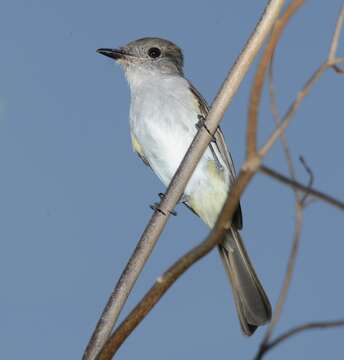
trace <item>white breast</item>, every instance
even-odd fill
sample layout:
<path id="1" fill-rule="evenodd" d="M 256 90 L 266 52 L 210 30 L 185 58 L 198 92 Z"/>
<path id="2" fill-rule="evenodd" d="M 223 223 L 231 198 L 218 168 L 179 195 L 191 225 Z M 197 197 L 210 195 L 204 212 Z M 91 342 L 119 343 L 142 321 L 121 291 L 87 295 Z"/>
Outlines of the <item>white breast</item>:
<path id="1" fill-rule="evenodd" d="M 197 131 L 196 125 L 199 113 L 198 104 L 189 89 L 189 84 L 183 77 L 175 76 L 166 78 L 156 77 L 152 75 L 149 80 L 140 83 L 130 82 L 131 90 L 130 127 L 133 135 L 140 145 L 146 158 L 153 170 L 167 187 L 182 160 Z M 185 194 L 190 196 L 197 194 L 197 201 L 202 201 L 202 197 L 213 197 L 216 202 L 216 208 L 221 206 L 228 188 L 229 176 L 225 164 L 218 155 L 224 169 L 221 176 L 212 177 L 210 162 L 215 163 L 211 151 L 207 149 L 197 167 L 185 190 Z M 221 201 L 217 200 L 220 196 Z"/>
<path id="2" fill-rule="evenodd" d="M 163 182 L 167 186 L 186 152 L 197 130 L 195 124 L 198 122 L 196 105 L 188 92 L 187 83 L 183 78 L 177 77 L 171 77 L 163 80 L 152 78 L 136 89 L 132 94 L 130 113 L 130 119 L 131 131 L 143 149 L 145 156 L 153 169 Z"/>

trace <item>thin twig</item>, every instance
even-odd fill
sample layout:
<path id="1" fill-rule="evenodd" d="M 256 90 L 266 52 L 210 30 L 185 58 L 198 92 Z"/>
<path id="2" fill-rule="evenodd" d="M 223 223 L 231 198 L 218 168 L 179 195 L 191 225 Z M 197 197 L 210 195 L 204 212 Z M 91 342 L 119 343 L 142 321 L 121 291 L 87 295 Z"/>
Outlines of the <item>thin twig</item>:
<path id="1" fill-rule="evenodd" d="M 344 4 L 341 9 L 340 14 L 337 21 L 329 53 L 328 60 L 329 63 L 333 63 L 332 67 L 335 72 L 342 75 L 344 74 L 344 69 L 334 63 L 339 60 L 342 64 L 344 61 L 336 55 L 339 44 L 340 36 L 343 27 L 344 21 Z"/>
<path id="2" fill-rule="evenodd" d="M 293 188 L 294 187 L 300 190 L 305 193 L 310 193 L 308 194 L 331 205 L 343 211 L 344 211 L 344 202 L 341 201 L 331 196 L 317 190 L 309 187 L 289 178 L 278 172 L 264 165 L 261 165 L 260 169 L 259 169 L 261 173 L 265 174 L 278 181 Z"/>
<path id="3" fill-rule="evenodd" d="M 313 181 L 313 174 L 305 162 L 302 162 L 309 173 L 310 179 L 306 190 L 303 197 L 301 198 L 298 190 L 295 186 L 293 189 L 295 193 L 295 217 L 294 238 L 292 244 L 292 248 L 288 260 L 287 268 L 277 303 L 273 313 L 271 321 L 265 334 L 262 341 L 255 360 L 259 360 L 264 352 L 270 341 L 273 332 L 281 316 L 282 310 L 287 298 L 291 281 L 293 276 L 301 238 L 301 232 L 303 220 L 303 214 L 307 197 L 310 193 L 309 189 Z"/>
<path id="4" fill-rule="evenodd" d="M 344 21 L 344 5 L 343 5 L 337 20 L 335 30 L 332 39 L 329 52 L 328 59 L 328 63 L 331 63 L 335 62 L 337 55 L 337 51 L 339 44 L 340 35 L 343 27 Z"/>
<path id="5" fill-rule="evenodd" d="M 190 147 L 170 184 L 164 197 L 157 208 L 162 211 L 155 211 L 140 239 L 138 244 L 109 299 L 84 353 L 83 360 L 93 360 L 108 338 L 119 315 L 135 283 L 155 245 L 171 213 L 182 195 L 187 183 L 203 153 L 211 140 L 208 131 L 214 134 L 227 108 L 273 25 L 284 3 L 284 0 L 270 0 L 255 30 L 228 75 L 214 101 L 206 120 L 207 130 L 203 127 L 200 128 Z"/>
<path id="6" fill-rule="evenodd" d="M 292 120 L 295 113 L 299 107 L 303 100 L 308 94 L 311 89 L 320 78 L 323 74 L 328 68 L 328 64 L 326 63 L 318 68 L 312 75 L 308 80 L 302 89 L 297 95 L 295 100 L 290 106 L 287 112 L 284 116 L 282 120 L 281 124 L 277 129 L 277 131 L 274 131 L 265 144 L 259 151 L 259 156 L 265 156 L 275 142 L 278 137 L 282 134 L 289 125 L 290 121 Z"/>
<path id="7" fill-rule="evenodd" d="M 329 65 L 328 63 L 324 63 L 315 71 L 305 84 L 301 91 L 298 94 L 294 102 L 292 103 L 287 112 L 284 116 L 281 124 L 276 131 L 273 132 L 265 144 L 261 148 L 258 153 L 260 157 L 265 156 L 282 132 L 288 127 L 291 120 L 292 120 L 293 116 L 305 97 L 308 95 L 311 89 L 316 83 L 327 69 L 333 67 L 333 64 Z M 344 58 L 338 58 L 335 60 L 335 64 L 339 63 L 344 62 Z"/>
<path id="8" fill-rule="evenodd" d="M 274 85 L 273 76 L 274 53 L 269 66 L 268 78 L 269 88 L 270 107 L 275 123 L 276 128 L 280 126 L 281 122 L 282 121 L 278 110 L 276 93 Z M 291 154 L 285 132 L 281 132 L 280 137 L 285 157 L 287 162 L 289 175 L 292 180 L 296 181 L 296 175 L 293 163 Z M 299 196 L 298 191 L 295 191 L 294 192 L 297 200 Z M 298 188 L 293 188 L 295 190 Z"/>
<path id="9" fill-rule="evenodd" d="M 295 266 L 298 251 L 301 237 L 301 232 L 303 217 L 303 208 L 300 202 L 296 200 L 295 204 L 296 208 L 296 214 L 294 234 L 294 239 L 293 239 L 291 252 L 288 259 L 288 263 L 286 272 L 282 287 L 279 296 L 278 301 L 273 313 L 271 321 L 265 334 L 262 341 L 257 354 L 254 360 L 260 360 L 265 350 L 268 345 L 274 329 L 281 316 L 282 309 L 286 300 L 290 285 Z"/>
<path id="10" fill-rule="evenodd" d="M 264 349 L 269 342 L 275 327 L 280 318 L 284 304 L 286 300 L 295 266 L 301 237 L 301 230 L 303 218 L 303 209 L 300 191 L 295 187 L 292 188 L 295 196 L 295 219 L 294 239 L 292 243 L 292 247 L 291 252 L 288 258 L 288 263 L 286 272 L 282 287 L 277 304 L 273 312 L 271 321 L 268 326 L 267 330 L 258 350 L 257 357 L 259 359 L 262 353 L 262 349 Z M 282 121 L 279 115 L 275 90 L 273 82 L 273 65 L 274 53 L 273 51 L 269 65 L 268 78 L 269 85 L 270 105 L 272 114 L 275 121 L 276 129 L 280 126 Z M 279 136 L 282 144 L 285 157 L 287 162 L 289 175 L 292 181 L 297 181 L 293 163 L 285 133 L 283 130 Z M 307 197 L 308 193 L 305 192 L 304 197 Z M 302 4 L 294 4 L 298 6 Z M 266 66 L 264 63 L 262 67 Z"/>
<path id="11" fill-rule="evenodd" d="M 292 103 L 283 119 L 278 131 L 273 133 L 270 137 L 266 143 L 259 151 L 259 156 L 264 156 L 268 151 L 276 140 L 285 130 L 299 106 L 303 100 L 308 94 L 310 90 L 320 78 L 323 74 L 328 68 L 332 68 L 341 74 L 342 70 L 337 65 L 344 62 L 344 57 L 336 57 L 336 55 L 338 48 L 340 36 L 344 22 L 344 5 L 341 10 L 337 21 L 335 31 L 331 43 L 330 49 L 330 53 L 325 63 L 320 66 L 312 75 L 305 84 L 301 91 L 298 94 L 294 102 Z M 255 128 L 258 126 L 254 124 L 255 120 L 254 118 L 250 120 Z M 248 130 L 248 138 L 252 143 L 252 140 Z M 293 0 L 297 4 L 303 1 L 300 0 Z"/>
<path id="12" fill-rule="evenodd" d="M 282 309 L 286 300 L 296 261 L 301 235 L 301 231 L 303 216 L 303 210 L 300 191 L 295 187 L 292 188 L 295 195 L 295 223 L 294 238 L 291 252 L 288 258 L 288 264 L 287 269 L 277 304 L 272 315 L 272 318 L 260 346 L 260 349 L 264 349 L 271 337 L 274 329 L 281 316 Z M 275 121 L 276 129 L 280 126 L 282 121 L 278 111 L 276 95 L 273 80 L 273 67 L 274 51 L 269 64 L 268 79 L 269 85 L 270 105 L 272 114 Z M 282 131 L 279 136 L 282 144 L 285 157 L 287 162 L 289 175 L 293 181 L 296 181 L 296 175 L 286 136 L 284 131 Z M 259 350 L 257 357 L 261 352 Z M 298 6 L 302 4 L 294 4 Z M 304 196 L 307 196 L 306 191 Z"/>
<path id="13" fill-rule="evenodd" d="M 257 155 L 257 138 L 258 114 L 265 76 L 268 66 L 270 63 L 279 40 L 283 33 L 284 29 L 291 18 L 305 1 L 303 0 L 296 0 L 291 3 L 281 17 L 275 23 L 269 42 L 266 47 L 263 55 L 257 70 L 252 88 L 249 102 L 248 119 L 249 124 L 247 128 L 247 158 L 251 158 Z"/>
<path id="14" fill-rule="evenodd" d="M 310 193 L 310 189 L 312 188 L 314 181 L 314 174 L 313 172 L 305 160 L 303 156 L 300 156 L 300 161 L 308 175 L 309 175 L 309 181 L 307 186 L 307 190 L 300 201 L 303 207 L 306 207 L 306 202 L 308 197 Z"/>
<path id="15" fill-rule="evenodd" d="M 273 340 L 263 349 L 262 348 L 262 353 L 260 358 L 267 352 L 281 343 L 287 340 L 296 335 L 309 330 L 320 329 L 328 329 L 333 328 L 340 327 L 344 326 L 344 319 L 342 320 L 316 322 L 306 323 L 295 327 L 289 330 L 277 337 Z"/>

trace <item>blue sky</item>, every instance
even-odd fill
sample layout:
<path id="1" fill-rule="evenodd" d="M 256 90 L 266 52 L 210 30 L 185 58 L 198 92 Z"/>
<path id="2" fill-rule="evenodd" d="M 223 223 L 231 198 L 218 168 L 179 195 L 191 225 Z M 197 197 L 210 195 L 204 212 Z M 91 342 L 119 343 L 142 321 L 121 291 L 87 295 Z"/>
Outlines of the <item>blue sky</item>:
<path id="1" fill-rule="evenodd" d="M 0 299 L 0 356 L 9 359 L 76 359 L 80 357 L 109 294 L 151 214 L 150 204 L 156 201 L 163 186 L 132 152 L 128 128 L 129 91 L 120 68 L 94 51 L 100 47 L 115 47 L 144 36 L 166 37 L 184 49 L 186 75 L 210 102 L 264 8 L 265 1 L 132 1 L 4 1 L 0 12 L 0 172 L 0 281 L 2 288 Z M 241 335 L 226 277 L 216 251 L 196 265 L 178 282 L 122 347 L 116 358 L 124 359 L 140 357 L 172 359 L 183 358 L 252 358 L 264 333 L 264 327 L 249 339 Z M 343 318 L 343 213 L 317 201 L 306 211 L 302 242 L 295 275 L 277 333 L 306 321 Z M 328 71 L 303 104 L 287 133 L 295 162 L 302 154 L 314 172 L 316 187 L 344 200 L 343 134 L 343 79 Z M 292 238 L 294 218 L 293 192 L 258 174 L 242 198 L 244 225 L 243 237 L 272 303 L 276 303 Z M 285 109 L 310 74 L 326 57 L 336 18 L 343 1 L 309 1 L 292 21 L 279 47 L 276 59 L 276 84 L 281 112 Z M 125 313 L 131 308 L 167 266 L 206 235 L 208 230 L 192 213 L 178 205 L 178 216 L 171 219 L 126 306 Z M 277 348 L 267 358 L 338 358 L 342 350 L 343 329 L 306 333 Z M 238 169 L 244 158 L 247 104 L 253 70 L 251 70 L 226 114 L 222 127 Z M 261 113 L 259 138 L 261 144 L 274 127 L 265 95 Z M 280 145 L 276 144 L 265 163 L 285 173 L 286 167 Z M 301 165 L 296 164 L 300 180 L 308 181 Z"/>

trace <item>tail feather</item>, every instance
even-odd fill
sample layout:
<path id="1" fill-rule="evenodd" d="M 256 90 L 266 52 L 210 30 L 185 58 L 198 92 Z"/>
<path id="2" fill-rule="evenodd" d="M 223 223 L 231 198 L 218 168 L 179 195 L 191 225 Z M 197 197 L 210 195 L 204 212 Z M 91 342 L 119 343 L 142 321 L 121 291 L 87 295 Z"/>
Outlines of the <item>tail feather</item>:
<path id="1" fill-rule="evenodd" d="M 235 229 L 231 229 L 227 234 L 222 244 L 219 245 L 219 251 L 231 283 L 234 298 L 238 315 L 243 332 L 249 336 L 253 334 L 257 327 L 264 324 L 270 320 L 271 316 L 271 306 L 266 294 L 255 272 L 241 239 L 239 232 Z"/>

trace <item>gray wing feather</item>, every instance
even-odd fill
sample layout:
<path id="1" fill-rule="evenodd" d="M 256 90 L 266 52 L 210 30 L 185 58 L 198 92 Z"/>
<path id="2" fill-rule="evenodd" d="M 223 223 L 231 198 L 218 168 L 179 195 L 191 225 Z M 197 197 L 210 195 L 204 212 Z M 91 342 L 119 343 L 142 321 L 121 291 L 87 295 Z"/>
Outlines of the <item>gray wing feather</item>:
<path id="1" fill-rule="evenodd" d="M 233 161 L 226 145 L 222 131 L 220 127 L 218 127 L 214 135 L 214 142 L 220 154 L 222 159 L 226 164 L 229 170 L 231 179 L 233 181 L 235 181 L 236 175 Z M 194 87 L 190 82 L 190 89 L 193 94 L 197 100 L 199 105 L 200 114 L 205 118 L 208 116 L 209 108 L 205 100 L 199 92 Z"/>
<path id="2" fill-rule="evenodd" d="M 223 133 L 220 127 L 218 127 L 214 135 L 214 139 L 209 146 L 215 145 L 220 154 L 222 159 L 228 167 L 231 183 L 234 183 L 236 178 L 236 174 L 233 160 L 225 142 Z M 208 116 L 209 108 L 206 101 L 194 86 L 189 82 L 190 89 L 192 93 L 197 101 L 199 106 L 200 115 L 201 115 L 205 118 Z M 239 202 L 238 207 L 233 217 L 233 222 L 239 230 L 242 229 L 243 224 L 241 207 Z"/>

